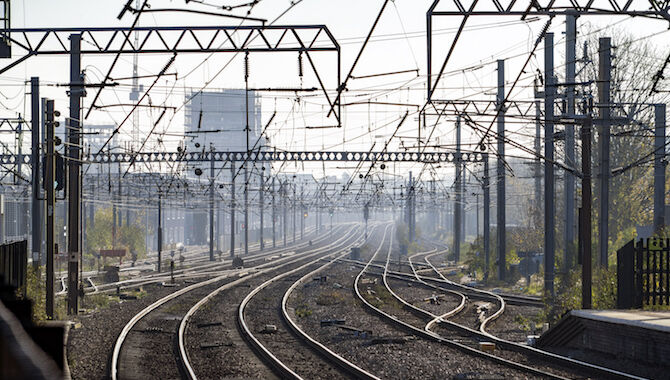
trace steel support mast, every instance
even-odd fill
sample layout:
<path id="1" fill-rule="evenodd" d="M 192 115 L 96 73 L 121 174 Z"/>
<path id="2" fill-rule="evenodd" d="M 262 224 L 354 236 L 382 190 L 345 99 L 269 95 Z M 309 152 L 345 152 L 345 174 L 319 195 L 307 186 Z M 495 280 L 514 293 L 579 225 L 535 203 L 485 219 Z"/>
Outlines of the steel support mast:
<path id="1" fill-rule="evenodd" d="M 68 220 L 67 242 L 68 262 L 68 315 L 77 314 L 78 310 L 79 275 L 80 239 L 81 183 L 81 100 L 83 93 L 83 88 L 81 68 L 81 34 L 70 34 L 70 111 L 68 123 L 66 123 L 68 140 Z"/>
<path id="2" fill-rule="evenodd" d="M 665 182 L 666 178 L 665 171 L 666 161 L 665 163 L 666 141 L 666 104 L 658 104 L 654 106 L 655 116 L 654 163 L 654 229 L 656 233 L 664 229 L 665 223 Z"/>
<path id="3" fill-rule="evenodd" d="M 545 269 L 544 280 L 544 289 L 546 295 L 551 297 L 555 296 L 554 289 L 555 239 L 555 202 L 554 151 L 554 105 L 556 90 L 554 71 L 554 37 L 553 33 L 547 33 L 545 37 L 544 55 L 545 89 L 545 150 L 544 154 L 545 176 L 544 209 L 545 207 L 544 262 Z"/>
<path id="4" fill-rule="evenodd" d="M 576 40 L 577 30 L 576 25 L 577 17 L 569 14 L 566 18 L 566 70 L 565 74 L 566 85 L 565 89 L 566 93 L 566 109 L 567 117 L 574 117 L 575 113 L 575 91 L 576 69 Z M 571 171 L 564 171 L 565 177 L 565 211 L 564 248 L 565 252 L 564 259 L 564 266 L 563 270 L 567 273 L 571 268 L 574 262 L 575 228 L 575 178 Z M 574 124 L 565 124 L 565 164 L 570 167 L 576 168 L 575 152 L 575 130 Z"/>
<path id="5" fill-rule="evenodd" d="M 497 167 L 497 246 L 498 276 L 498 280 L 505 280 L 506 276 L 506 214 L 505 163 L 505 116 L 505 107 L 504 102 L 505 96 L 504 77 L 505 79 L 504 60 L 497 60 L 498 86 L 496 102 L 499 110 L 497 120 L 497 148 L 498 152 Z"/>
<path id="6" fill-rule="evenodd" d="M 40 264 L 42 239 L 41 234 L 42 221 L 40 202 L 40 179 L 41 175 L 40 160 L 40 118 L 39 78 L 33 76 L 31 79 L 31 152 L 32 166 L 32 205 L 31 209 L 32 237 L 32 251 L 33 267 L 38 268 Z"/>
<path id="7" fill-rule="evenodd" d="M 600 201 L 599 226 L 599 262 L 602 267 L 608 267 L 608 240 L 609 232 L 608 228 L 609 212 L 609 195 L 610 161 L 609 157 L 610 151 L 610 125 L 611 111 L 610 107 L 611 67 L 611 37 L 599 38 L 599 57 L 598 104 L 600 124 L 599 133 L 600 185 L 599 193 Z"/>

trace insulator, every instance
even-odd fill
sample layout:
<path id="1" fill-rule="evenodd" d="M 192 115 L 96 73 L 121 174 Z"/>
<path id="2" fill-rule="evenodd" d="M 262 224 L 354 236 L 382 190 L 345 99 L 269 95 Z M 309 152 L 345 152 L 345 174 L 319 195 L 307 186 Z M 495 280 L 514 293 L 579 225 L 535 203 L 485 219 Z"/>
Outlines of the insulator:
<path id="1" fill-rule="evenodd" d="M 245 71 L 245 80 L 249 78 L 250 72 L 249 57 L 249 53 L 247 52 L 245 56 L 245 67 L 244 65 Z"/>
<path id="2" fill-rule="evenodd" d="M 303 62 L 302 51 L 299 52 L 298 61 L 298 70 L 299 76 L 301 79 L 304 75 Z"/>

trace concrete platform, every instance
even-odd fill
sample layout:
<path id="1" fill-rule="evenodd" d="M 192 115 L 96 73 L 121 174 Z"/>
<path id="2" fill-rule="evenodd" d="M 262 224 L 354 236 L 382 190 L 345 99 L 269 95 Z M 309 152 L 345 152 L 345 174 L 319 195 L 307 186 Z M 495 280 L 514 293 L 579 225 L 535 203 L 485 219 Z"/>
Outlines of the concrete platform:
<path id="1" fill-rule="evenodd" d="M 670 363 L 670 312 L 654 312 L 635 310 L 574 310 L 567 314 L 538 339 L 536 345 L 540 348 L 581 350 L 585 352 L 604 354 L 616 359 L 629 360 L 653 364 Z"/>
<path id="2" fill-rule="evenodd" d="M 572 315 L 581 318 L 621 325 L 637 327 L 645 329 L 657 330 L 658 332 L 670 333 L 670 312 L 659 312 L 632 310 L 576 310 L 571 312 Z"/>

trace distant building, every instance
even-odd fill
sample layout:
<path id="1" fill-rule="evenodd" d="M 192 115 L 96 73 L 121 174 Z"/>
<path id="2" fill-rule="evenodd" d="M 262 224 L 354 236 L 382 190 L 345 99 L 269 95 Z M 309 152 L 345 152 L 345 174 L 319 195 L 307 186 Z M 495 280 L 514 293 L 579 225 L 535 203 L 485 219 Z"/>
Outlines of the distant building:
<path id="1" fill-rule="evenodd" d="M 111 141 L 105 147 L 105 144 L 114 131 L 117 127 L 116 125 L 106 124 L 101 125 L 93 124 L 84 124 L 84 130 L 85 134 L 84 141 L 84 151 L 86 152 L 97 153 L 104 145 L 106 151 L 109 148 L 113 148 L 118 146 L 117 138 L 118 134 L 112 137 Z"/>
<path id="2" fill-rule="evenodd" d="M 188 151 L 201 150 L 209 150 L 211 146 L 217 151 L 247 151 L 247 137 L 245 129 L 247 122 L 246 103 L 245 94 L 248 98 L 249 132 L 249 149 L 253 149 L 255 144 L 257 148 L 265 145 L 265 139 L 259 140 L 259 136 L 262 132 L 261 119 L 261 109 L 260 100 L 255 91 L 250 91 L 246 94 L 246 90 L 225 90 L 214 92 L 193 92 L 186 95 L 186 100 L 190 99 L 185 108 L 185 133 L 188 137 L 186 141 Z"/>
<path id="3" fill-rule="evenodd" d="M 267 142 L 265 137 L 259 138 L 262 132 L 261 111 L 260 99 L 255 91 L 232 89 L 230 90 L 186 93 L 186 101 L 184 130 L 186 135 L 185 144 L 186 150 L 190 152 L 215 150 L 221 152 L 229 151 L 242 152 L 247 151 L 247 103 L 248 101 L 249 149 L 258 149 L 266 146 Z M 206 244 L 208 240 L 208 217 L 207 210 L 193 210 L 187 212 L 185 218 L 186 230 L 184 236 L 186 244 Z M 227 169 L 217 177 L 217 182 L 230 182 L 230 173 Z M 203 172 L 203 176 L 208 178 L 209 170 L 209 164 L 198 165 Z M 194 176 L 195 166 L 191 168 L 189 176 Z M 250 182 L 251 187 L 258 186 L 252 178 Z M 238 217 L 237 224 L 241 224 L 244 220 Z M 242 181 L 239 177 L 236 181 L 239 185 Z"/>

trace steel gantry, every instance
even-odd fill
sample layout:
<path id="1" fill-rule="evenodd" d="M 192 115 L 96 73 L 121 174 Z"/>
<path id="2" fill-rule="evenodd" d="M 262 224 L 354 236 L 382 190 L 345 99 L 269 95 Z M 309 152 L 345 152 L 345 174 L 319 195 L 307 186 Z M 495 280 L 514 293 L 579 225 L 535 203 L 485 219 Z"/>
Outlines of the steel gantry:
<path id="1" fill-rule="evenodd" d="M 70 57 L 70 81 L 69 86 L 70 108 L 68 123 L 68 140 L 67 159 L 69 183 L 68 242 L 69 272 L 68 313 L 77 313 L 77 268 L 81 250 L 81 226 L 80 222 L 82 145 L 81 141 L 83 122 L 94 108 L 103 88 L 113 84 L 111 75 L 121 54 L 170 54 L 170 59 L 156 77 L 153 84 L 139 97 L 131 112 L 114 130 L 108 141 L 118 132 L 126 121 L 148 96 L 155 84 L 174 62 L 179 53 L 247 53 L 280 52 L 296 52 L 305 54 L 337 121 L 337 127 L 341 126 L 339 101 L 332 102 L 324 82 L 310 54 L 318 52 L 335 52 L 337 56 L 336 88 L 340 87 L 340 71 L 341 67 L 340 46 L 325 25 L 198 26 L 186 27 L 175 26 L 137 27 L 138 20 L 146 6 L 146 0 L 140 9 L 134 10 L 137 15 L 131 27 L 86 28 L 27 28 L 17 29 L 5 28 L 0 31 L 0 58 L 12 59 L 12 54 L 19 56 L 0 68 L 1 75 L 32 57 L 43 55 L 66 55 Z M 86 84 L 81 67 L 82 55 L 116 55 L 101 84 Z M 84 118 L 81 117 L 82 99 L 86 96 L 85 87 L 99 87 Z M 38 112 L 33 112 L 32 119 L 40 118 Z M 25 162 L 20 159 L 15 164 L 19 166 Z M 119 18 L 129 9 L 126 5 Z M 135 162 L 134 154 L 131 161 Z"/>
<path id="2" fill-rule="evenodd" d="M 558 16 L 620 16 L 643 17 L 666 20 L 670 21 L 670 5 L 667 1 L 649 0 L 522 0 L 472 0 L 468 1 L 456 0 L 434 0 L 427 13 L 427 77 L 429 78 L 427 88 L 427 96 L 428 102 L 433 101 L 433 95 L 445 71 L 446 66 L 454 51 L 458 40 L 463 31 L 468 20 L 472 16 L 515 16 L 523 19 L 534 16 L 547 16 L 551 18 Z M 441 16 L 458 16 L 462 17 L 457 31 L 448 49 L 447 54 L 435 79 L 433 75 L 432 26 L 433 18 Z"/>
<path id="3" fill-rule="evenodd" d="M 68 41 L 71 35 L 80 35 L 82 43 L 78 53 L 84 55 L 97 54 L 153 54 L 214 53 L 265 53 L 294 52 L 305 53 L 312 69 L 331 107 L 337 112 L 334 113 L 339 125 L 341 105 L 339 101 L 331 102 L 325 83 L 309 53 L 332 52 L 337 53 L 337 82 L 334 88 L 339 88 L 341 80 L 340 75 L 341 65 L 340 46 L 326 25 L 245 25 L 243 26 L 198 26 L 114 27 L 64 28 L 24 28 L 0 30 L 0 40 L 9 45 L 17 58 L 10 63 L 0 67 L 0 75 L 32 57 L 42 55 L 70 55 L 72 50 Z M 108 74 L 101 86 L 112 85 Z M 95 108 L 96 96 L 90 109 Z"/>
<path id="4" fill-rule="evenodd" d="M 485 153 L 421 152 L 367 152 L 363 151 L 357 152 L 335 151 L 324 152 L 314 151 L 305 152 L 289 151 L 233 152 L 214 152 L 196 152 L 190 153 L 168 152 L 113 153 L 90 153 L 82 156 L 82 163 L 89 164 L 127 163 L 133 162 L 138 163 L 179 162 L 193 163 L 213 161 L 238 162 L 366 162 L 446 163 L 464 162 L 469 163 L 483 162 Z M 11 165 L 20 163 L 31 164 L 31 155 L 0 154 L 0 165 Z"/>
<path id="5" fill-rule="evenodd" d="M 566 254 L 566 268 L 573 255 L 571 246 L 574 238 L 574 199 L 575 195 L 574 176 L 580 174 L 576 169 L 574 135 L 575 101 L 575 77 L 575 63 L 576 19 L 583 16 L 629 16 L 670 21 L 669 1 L 647 0 L 434 0 L 427 13 L 427 100 L 421 112 L 424 122 L 427 116 L 442 116 L 450 114 L 465 118 L 467 124 L 481 134 L 479 145 L 483 151 L 495 139 L 498 143 L 498 166 L 505 164 L 504 147 L 508 143 L 545 161 L 545 274 L 545 291 L 553 296 L 553 285 L 555 238 L 554 169 L 559 166 L 566 171 L 566 228 L 565 232 Z M 525 62 L 509 88 L 504 88 L 504 77 L 498 79 L 498 92 L 496 100 L 480 101 L 435 100 L 435 91 L 444 77 L 445 71 L 468 21 L 473 16 L 505 16 L 520 17 L 522 21 L 530 17 L 544 16 L 547 20 Z M 511 99 L 516 86 L 542 41 L 545 49 L 545 88 L 541 95 L 545 103 L 544 116 L 545 132 L 552 136 L 546 140 L 544 155 L 540 154 L 538 145 L 534 152 L 504 137 L 504 119 L 510 111 L 519 113 L 521 122 L 532 120 L 531 111 L 535 109 L 536 129 L 540 124 L 539 102 L 521 102 Z M 611 175 L 609 165 L 609 129 L 612 124 L 609 88 L 611 63 L 610 45 L 599 48 L 600 58 L 598 85 L 599 118 L 600 156 L 604 157 L 600 166 L 601 187 L 599 228 L 600 234 L 599 254 L 601 263 L 607 264 L 608 221 L 608 180 Z M 438 72 L 434 75 L 433 26 L 434 17 L 455 16 L 459 19 L 459 26 L 444 54 Z M 566 17 L 566 83 L 557 83 L 553 73 L 553 34 L 547 33 L 555 16 Z M 558 123 L 565 124 L 565 165 L 554 159 L 554 126 Z M 566 109 L 560 113 L 573 121 L 555 117 L 558 86 L 565 87 Z M 488 125 L 483 126 L 472 120 L 468 123 L 469 116 L 485 117 Z M 652 92 L 656 91 L 657 83 L 666 67 L 667 61 L 655 78 Z M 504 174 L 499 179 L 499 196 L 504 194 Z M 501 257 L 497 258 L 504 264 L 504 236 L 501 236 Z M 585 257 L 590 254 L 590 246 L 581 248 Z M 498 200 L 498 206 L 504 208 L 505 198 Z M 498 223 L 504 223 L 504 215 L 498 214 Z M 504 65 L 499 64 L 498 73 L 504 71 Z M 492 127 L 498 123 L 497 133 Z"/>

